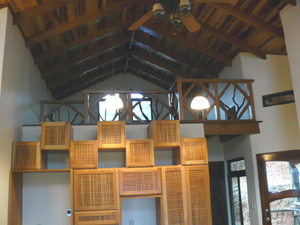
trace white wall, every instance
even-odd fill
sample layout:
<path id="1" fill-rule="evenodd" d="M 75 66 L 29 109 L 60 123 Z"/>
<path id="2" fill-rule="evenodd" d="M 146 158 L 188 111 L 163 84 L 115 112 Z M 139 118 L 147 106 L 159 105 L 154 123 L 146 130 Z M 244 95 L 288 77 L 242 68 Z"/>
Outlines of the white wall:
<path id="1" fill-rule="evenodd" d="M 0 207 L 0 224 L 7 224 L 8 210 L 9 171 L 11 167 L 11 157 L 12 141 L 22 141 L 22 125 L 28 123 L 35 123 L 39 121 L 39 101 L 42 99 L 50 99 L 51 94 L 47 90 L 45 82 L 41 78 L 40 72 L 37 66 L 34 65 L 32 56 L 28 48 L 25 48 L 24 40 L 17 26 L 12 26 L 12 16 L 7 8 L 0 10 L 0 25 L 1 29 L 0 42 L 1 47 L 3 43 L 3 34 L 6 33 L 5 40 L 5 48 L 0 47 L 0 58 L 4 59 L 0 63 L 4 67 L 0 70 L 1 86 L 0 109 L 0 125 L 1 123 L 0 136 L 0 195 L 1 202 Z M 6 24 L 6 14 L 7 16 L 7 27 Z"/>
<path id="2" fill-rule="evenodd" d="M 288 6 L 280 12 L 281 19 L 283 26 L 285 37 L 287 50 L 288 54 L 289 62 L 294 90 L 294 95 L 296 100 L 297 114 L 300 119 L 300 88 L 299 90 L 300 78 L 299 74 L 300 68 L 300 46 L 299 42 L 300 30 L 300 1 L 298 0 L 296 7 Z M 300 120 L 298 120 L 299 125 L 300 127 Z"/>
<path id="3" fill-rule="evenodd" d="M 3 61 L 3 55 L 5 43 L 6 30 L 7 18 L 8 8 L 4 8 L 0 9 L 0 22 L 1 20 L 0 27 L 0 31 L 1 29 L 0 36 L 0 98 L 1 96 L 1 89 L 2 79 Z"/>
<path id="4" fill-rule="evenodd" d="M 240 157 L 245 157 L 248 183 L 249 201 L 257 205 L 257 209 L 250 209 L 251 224 L 262 224 L 262 220 L 258 179 L 256 161 L 256 154 L 270 152 L 299 149 L 300 145 L 299 133 L 295 103 L 288 104 L 269 107 L 263 107 L 262 102 L 262 96 L 268 94 L 280 92 L 293 89 L 291 79 L 288 60 L 287 56 L 280 56 L 268 55 L 266 60 L 262 60 L 255 57 L 250 54 L 242 53 L 234 59 L 232 68 L 227 68 L 222 72 L 221 77 L 231 79 L 254 79 L 253 88 L 256 117 L 257 120 L 264 121 L 259 125 L 261 134 L 251 135 L 248 137 L 241 137 L 228 142 L 223 145 L 225 158 L 227 160 Z"/>

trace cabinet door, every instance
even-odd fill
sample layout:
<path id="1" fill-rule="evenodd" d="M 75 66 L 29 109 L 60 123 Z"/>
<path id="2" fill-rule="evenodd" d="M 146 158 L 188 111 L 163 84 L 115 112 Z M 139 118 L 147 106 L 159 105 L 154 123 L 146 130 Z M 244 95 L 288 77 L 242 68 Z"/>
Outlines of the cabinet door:
<path id="1" fill-rule="evenodd" d="M 99 167 L 98 166 L 98 142 L 96 141 L 71 141 L 70 144 L 70 168 L 82 169 L 85 168 L 90 168 L 90 169 Z"/>
<path id="2" fill-rule="evenodd" d="M 187 196 L 188 214 L 188 221 L 189 225 L 212 225 L 211 210 L 210 192 L 209 175 L 208 165 L 202 165 L 200 166 L 191 166 L 185 167 L 186 181 Z"/>
<path id="3" fill-rule="evenodd" d="M 182 139 L 181 140 L 181 164 L 184 165 L 193 165 L 208 164 L 207 151 L 207 145 L 206 138 L 184 138 Z"/>
<path id="4" fill-rule="evenodd" d="M 184 178 L 184 174 L 181 166 L 176 166 L 172 167 L 162 167 L 162 176 L 163 198 L 164 218 L 165 222 L 164 225 L 187 225 L 187 212 L 186 191 Z"/>
<path id="5" fill-rule="evenodd" d="M 113 224 L 115 225 L 120 223 L 120 212 L 119 210 L 115 210 L 113 211 L 101 211 L 81 212 L 75 212 L 75 225 L 104 225 Z"/>
<path id="6" fill-rule="evenodd" d="M 100 170 L 86 170 L 74 171 L 74 205 L 75 211 L 92 210 L 94 211 L 101 210 L 119 209 L 119 197 L 117 181 L 117 170 L 115 169 L 106 170 L 106 169 Z"/>
<path id="7" fill-rule="evenodd" d="M 120 187 L 120 195 L 144 195 L 161 194 L 161 172 L 160 168 L 137 168 L 119 169 Z"/>

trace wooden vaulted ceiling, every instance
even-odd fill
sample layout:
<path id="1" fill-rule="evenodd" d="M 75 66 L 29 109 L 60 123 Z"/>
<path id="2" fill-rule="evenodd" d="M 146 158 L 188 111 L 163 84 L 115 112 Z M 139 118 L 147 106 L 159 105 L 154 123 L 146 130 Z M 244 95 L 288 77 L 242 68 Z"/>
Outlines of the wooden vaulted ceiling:
<path id="1" fill-rule="evenodd" d="M 286 50 L 283 31 L 279 13 L 287 4 L 296 5 L 296 0 L 239 0 L 235 5 L 222 3 L 192 4 L 191 12 L 200 24 L 202 29 L 191 34 L 183 24 L 174 36 L 173 33 L 174 29 L 167 19 L 158 24 L 153 17 L 136 31 L 128 31 L 128 27 L 143 15 L 151 10 L 153 5 L 157 0 L 88 0 L 0 0 L 0 7 L 9 6 L 13 14 L 14 24 L 19 27 L 25 39 L 25 43 L 30 49 L 34 58 L 34 63 L 38 65 L 54 98 L 61 99 L 120 73 L 130 73 L 164 88 L 168 89 L 177 78 L 196 78 L 198 69 L 199 78 L 218 78 L 219 73 L 227 66 L 231 66 L 233 58 L 240 52 L 248 52 L 262 59 L 266 59 L 266 54 L 286 54 Z"/>

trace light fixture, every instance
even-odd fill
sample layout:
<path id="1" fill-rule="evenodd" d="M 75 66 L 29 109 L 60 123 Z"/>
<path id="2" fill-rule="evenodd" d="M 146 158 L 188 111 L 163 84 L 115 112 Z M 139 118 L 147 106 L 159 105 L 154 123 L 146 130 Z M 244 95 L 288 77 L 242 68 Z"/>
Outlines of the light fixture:
<path id="1" fill-rule="evenodd" d="M 179 8 L 180 12 L 182 12 L 185 16 L 189 14 L 187 13 L 189 13 L 191 9 L 191 5 L 189 1 L 190 0 L 180 0 Z"/>
<path id="2" fill-rule="evenodd" d="M 200 95 L 198 95 L 192 100 L 190 108 L 197 110 L 201 110 L 208 109 L 210 106 L 210 104 L 208 100 L 204 97 Z M 200 92 L 199 83 L 198 73 L 197 60 L 197 51 L 196 51 L 195 56 L 195 58 L 196 74 L 197 78 L 196 85 L 198 85 L 198 89 L 197 92 Z M 195 49 L 196 49 L 196 36 L 194 39 L 194 43 Z M 203 111 L 202 114 L 203 116 Z"/>
<path id="3" fill-rule="evenodd" d="M 174 23 L 176 27 L 183 21 L 180 19 L 180 17 L 179 13 L 173 13 L 175 14 L 171 14 L 170 17 L 170 22 L 174 27 Z"/>
<path id="4" fill-rule="evenodd" d="M 153 16 L 155 16 L 157 20 L 161 20 L 163 15 L 164 15 L 165 12 L 163 7 L 162 4 L 158 3 L 157 3 L 155 4 L 154 5 L 152 11 Z"/>
<path id="5" fill-rule="evenodd" d="M 105 106 L 106 109 L 115 110 L 122 108 L 123 108 L 123 103 L 121 99 L 118 95 L 112 94 L 111 94 L 107 96 L 106 95 Z"/>
<path id="6" fill-rule="evenodd" d="M 197 110 L 202 110 L 206 109 L 210 107 L 209 101 L 205 97 L 201 96 L 197 95 L 199 96 L 194 97 L 194 98 L 191 103 L 191 108 Z"/>

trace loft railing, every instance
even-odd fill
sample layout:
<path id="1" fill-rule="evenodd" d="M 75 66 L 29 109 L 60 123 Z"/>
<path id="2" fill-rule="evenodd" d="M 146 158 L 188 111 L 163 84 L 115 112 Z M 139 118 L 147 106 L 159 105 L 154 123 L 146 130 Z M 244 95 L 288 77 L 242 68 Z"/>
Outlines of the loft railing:
<path id="1" fill-rule="evenodd" d="M 170 90 L 164 91 L 94 91 L 84 91 L 84 101 L 41 101 L 41 121 L 57 121 L 62 120 L 62 115 L 64 115 L 64 121 L 69 121 L 75 123 L 82 123 L 86 124 L 95 123 L 100 120 L 124 120 L 128 123 L 148 123 L 152 120 L 172 120 L 177 119 L 183 122 L 218 123 L 231 123 L 252 122 L 256 120 L 255 115 L 252 87 L 253 80 L 236 80 L 214 79 L 178 79 L 172 86 Z M 104 109 L 103 105 L 106 95 L 113 93 L 118 93 L 124 104 L 124 108 L 118 111 L 108 112 Z M 190 108 L 190 103 L 194 96 L 200 94 L 208 99 L 210 103 L 210 107 L 206 110 L 198 111 Z M 51 105 L 53 108 L 45 110 L 46 105 Z M 139 94 L 139 98 L 133 97 L 133 94 Z"/>

